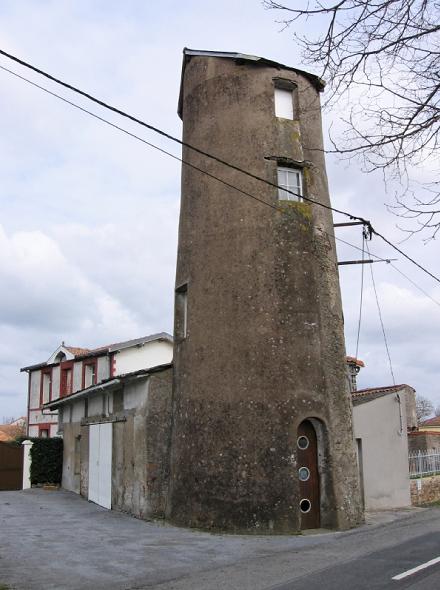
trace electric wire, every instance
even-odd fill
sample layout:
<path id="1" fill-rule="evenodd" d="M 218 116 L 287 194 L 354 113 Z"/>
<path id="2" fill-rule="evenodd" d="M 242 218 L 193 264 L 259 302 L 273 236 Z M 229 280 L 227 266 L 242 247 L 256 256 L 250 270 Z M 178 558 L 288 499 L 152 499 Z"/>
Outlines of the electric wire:
<path id="1" fill-rule="evenodd" d="M 386 243 L 412 263 L 435 280 L 440 283 L 440 278 L 439 278 L 424 267 L 391 242 L 381 234 L 371 227 L 372 233 L 382 239 Z"/>
<path id="2" fill-rule="evenodd" d="M 0 54 L 17 63 L 78 94 L 79 94 L 101 106 L 135 122 L 140 125 L 203 156 L 213 160 L 221 164 L 272 187 L 279 189 L 281 188 L 293 196 L 301 196 L 304 200 L 320 206 L 324 208 L 341 214 L 351 219 L 361 221 L 368 229 L 369 233 L 377 236 L 424 272 L 440 283 L 440 278 L 436 276 L 395 245 L 384 236 L 373 228 L 370 221 L 363 218 L 314 200 L 284 188 L 237 166 L 181 140 L 158 128 L 89 94 L 70 84 L 59 79 L 52 75 L 5 51 L 0 48 Z M 254 196 L 252 198 L 260 200 Z M 240 189 L 240 192 L 246 193 Z"/>
<path id="3" fill-rule="evenodd" d="M 79 105 L 25 77 L 5 67 L 0 65 L 1 69 L 22 80 L 50 95 L 57 98 L 75 108 L 133 138 L 166 155 L 190 167 L 247 196 L 280 212 L 279 208 L 239 188 L 179 157 L 114 123 Z M 399 269 L 395 265 L 391 264 L 391 266 L 430 299 L 440 307 L 440 303 L 434 299 Z M 362 252 L 364 260 L 364 249 L 352 244 L 341 238 L 334 236 L 335 240 L 340 242 Z M 389 259 L 385 259 L 369 251 L 369 255 L 374 257 L 379 261 L 383 261 L 390 263 Z M 358 354 L 358 348 L 359 334 L 358 332 L 356 350 L 356 359 Z M 362 264 L 362 282 L 363 280 L 363 266 Z"/>
<path id="4" fill-rule="evenodd" d="M 0 65 L 1 69 L 39 89 L 46 93 L 55 97 L 81 111 L 129 136 L 168 156 L 237 191 L 277 211 L 281 211 L 281 209 L 243 190 L 183 159 L 112 122 L 65 98 L 5 67 Z M 440 303 L 433 298 L 405 274 L 387 259 L 385 259 L 371 252 L 367 246 L 368 254 L 381 261 L 387 262 L 398 272 L 426 296 L 440 307 Z M 382 330 L 393 381 L 395 383 L 389 350 L 385 332 L 378 298 L 374 280 L 373 271 L 371 267 L 371 273 Z M 361 280 L 361 290 L 359 316 L 356 345 L 356 358 L 358 358 L 359 343 L 363 302 L 364 266 L 362 263 Z M 362 252 L 362 260 L 364 260 L 366 238 L 363 232 L 363 247 L 361 248 L 342 239 L 334 236 L 336 240 Z"/>
<path id="5" fill-rule="evenodd" d="M 359 313 L 357 329 L 356 346 L 356 351 L 355 358 L 358 359 L 359 345 L 360 334 L 361 328 L 362 312 L 363 304 L 364 278 L 364 264 L 363 264 L 365 253 L 365 242 L 366 240 L 364 232 L 362 232 L 362 253 L 361 276 L 360 292 Z"/>
<path id="6" fill-rule="evenodd" d="M 380 305 L 374 277 L 373 269 L 373 265 L 370 265 L 370 269 L 373 288 L 375 295 L 376 303 L 382 332 L 386 351 L 389 364 L 390 371 L 393 383 L 394 386 L 396 383 L 394 375 L 392 363 L 387 339 L 384 324 Z M 369 254 L 368 242 L 367 244 L 367 240 L 365 243 L 367 251 Z"/>
<path id="7" fill-rule="evenodd" d="M 375 258 L 379 261 L 386 262 L 396 271 L 400 274 L 417 289 L 434 303 L 440 307 L 440 302 L 434 298 L 414 281 L 409 277 L 402 271 L 389 259 L 383 258 L 375 254 L 370 250 L 369 255 Z M 344 243 L 352 248 L 362 252 L 362 248 L 335 236 L 335 240 Z"/>
<path id="8" fill-rule="evenodd" d="M 352 219 L 355 219 L 369 225 L 369 221 L 359 217 L 353 217 L 350 213 L 340 210 L 297 193 L 250 172 L 190 144 L 132 115 L 107 103 L 80 89 L 16 57 L 0 49 L 0 54 L 62 86 L 121 116 L 126 118 L 178 144 L 234 170 L 263 183 L 288 193 L 296 197 L 300 197 L 304 200 L 318 205 L 326 209 L 339 213 Z"/>
<path id="9" fill-rule="evenodd" d="M 232 189 L 237 191 L 242 194 L 249 197 L 258 202 L 269 207 L 278 212 L 283 212 L 283 209 L 272 204 L 232 184 L 217 176 L 154 144 L 118 125 L 79 105 L 25 77 L 5 67 L 0 65 L 0 69 L 5 71 L 54 97 L 59 99 L 82 112 L 137 140 L 156 150 L 209 177 Z M 320 254 L 325 256 L 332 265 L 335 261 L 325 254 Z M 332 236 L 323 230 L 321 232 L 331 238 Z"/>
<path id="10" fill-rule="evenodd" d="M 0 69 L 9 73 L 50 95 L 57 98 L 75 108 L 112 127 L 160 152 L 178 161 L 231 188 L 277 211 L 281 211 L 281 209 L 266 201 L 233 185 L 211 173 L 206 171 L 176 155 L 148 141 L 141 137 L 106 119 L 52 91 L 5 67 L 0 65 Z"/>
<path id="11" fill-rule="evenodd" d="M 271 208 L 278 212 L 282 212 L 284 210 L 258 197 L 253 194 L 243 190 L 213 174 L 154 144 L 118 125 L 106 119 L 68 99 L 13 71 L 0 64 L 0 69 L 5 71 L 37 88 L 50 95 L 57 98 L 84 113 L 139 141 L 156 150 L 186 165 L 236 191 L 255 200 L 256 201 Z M 330 238 L 333 237 L 323 230 L 321 231 Z M 326 256 L 327 259 L 333 264 L 335 261 Z M 354 248 L 357 248 L 354 245 L 344 242 Z M 335 239 L 339 239 L 334 235 Z"/>
<path id="12" fill-rule="evenodd" d="M 335 235 L 335 240 L 336 240 L 349 246 L 363 253 L 363 249 L 343 239 L 336 236 Z M 379 261 L 390 263 L 390 259 L 383 258 L 371 252 L 370 251 L 370 256 L 372 256 L 378 260 Z"/>
<path id="13" fill-rule="evenodd" d="M 400 274 L 422 293 L 438 306 L 440 307 L 440 302 L 435 299 L 428 293 L 422 288 L 418 285 L 409 277 L 393 264 L 391 263 L 390 262 L 390 266 Z"/>

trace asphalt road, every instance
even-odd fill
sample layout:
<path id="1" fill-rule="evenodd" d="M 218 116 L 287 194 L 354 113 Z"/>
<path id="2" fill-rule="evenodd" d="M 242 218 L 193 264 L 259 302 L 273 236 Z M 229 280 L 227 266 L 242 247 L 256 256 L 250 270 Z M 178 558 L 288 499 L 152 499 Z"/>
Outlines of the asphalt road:
<path id="1" fill-rule="evenodd" d="M 68 492 L 45 492 L 41 490 L 29 490 L 22 492 L 0 492 L 0 585 L 16 590 L 144 590 L 155 588 L 162 590 L 337 590 L 390 589 L 440 590 L 440 562 L 400 580 L 391 580 L 395 576 L 440 556 L 440 508 L 407 510 L 378 513 L 369 516 L 368 525 L 343 533 L 323 533 L 294 536 L 271 536 L 214 535 L 138 520 L 124 514 L 106 510 Z"/>
<path id="2" fill-rule="evenodd" d="M 378 551 L 374 551 L 358 557 L 348 562 L 328 567 L 323 570 L 305 576 L 295 581 L 272 586 L 270 590 L 301 590 L 306 588 L 310 590 L 332 590 L 351 589 L 362 590 L 395 588 L 397 590 L 409 589 L 418 590 L 435 590 L 440 589 L 440 562 L 413 573 L 409 571 L 440 556 L 440 536 L 439 531 L 420 536 Z M 406 577 L 398 580 L 392 579 L 402 574 Z"/>

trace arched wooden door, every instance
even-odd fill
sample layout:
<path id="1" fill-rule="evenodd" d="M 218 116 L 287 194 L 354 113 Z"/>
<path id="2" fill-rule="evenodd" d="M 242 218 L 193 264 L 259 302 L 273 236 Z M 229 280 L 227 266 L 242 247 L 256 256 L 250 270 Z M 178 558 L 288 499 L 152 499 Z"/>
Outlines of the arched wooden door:
<path id="1" fill-rule="evenodd" d="M 298 426 L 297 445 L 297 474 L 299 481 L 299 487 L 300 493 L 299 504 L 301 529 L 320 528 L 320 498 L 319 479 L 317 455 L 317 439 L 315 430 L 313 425 L 309 420 L 305 420 Z"/>

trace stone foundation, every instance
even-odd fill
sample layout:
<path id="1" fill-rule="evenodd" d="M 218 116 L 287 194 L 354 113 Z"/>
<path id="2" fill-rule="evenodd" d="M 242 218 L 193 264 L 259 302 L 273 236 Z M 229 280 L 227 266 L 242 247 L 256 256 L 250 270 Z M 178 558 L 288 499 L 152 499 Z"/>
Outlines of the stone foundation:
<path id="1" fill-rule="evenodd" d="M 435 502 L 440 500 L 440 475 L 435 475 L 437 476 L 426 477 L 419 479 L 412 479 L 410 488 L 411 494 L 411 501 L 412 505 L 418 506 Z"/>

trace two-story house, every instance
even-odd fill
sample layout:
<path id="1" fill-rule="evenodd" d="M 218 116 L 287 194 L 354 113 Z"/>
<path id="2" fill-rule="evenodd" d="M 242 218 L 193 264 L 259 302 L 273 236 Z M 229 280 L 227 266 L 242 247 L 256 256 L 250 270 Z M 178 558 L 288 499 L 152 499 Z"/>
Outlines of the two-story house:
<path id="1" fill-rule="evenodd" d="M 28 426 L 27 435 L 31 437 L 52 437 L 58 434 L 58 411 L 52 411 L 42 408 L 45 404 L 97 384 L 107 379 L 142 369 L 172 362 L 173 341 L 171 336 L 165 332 L 139 338 L 94 349 L 79 348 L 68 346 L 63 343 L 54 352 L 47 361 L 21 368 L 21 371 L 28 372 Z"/>

